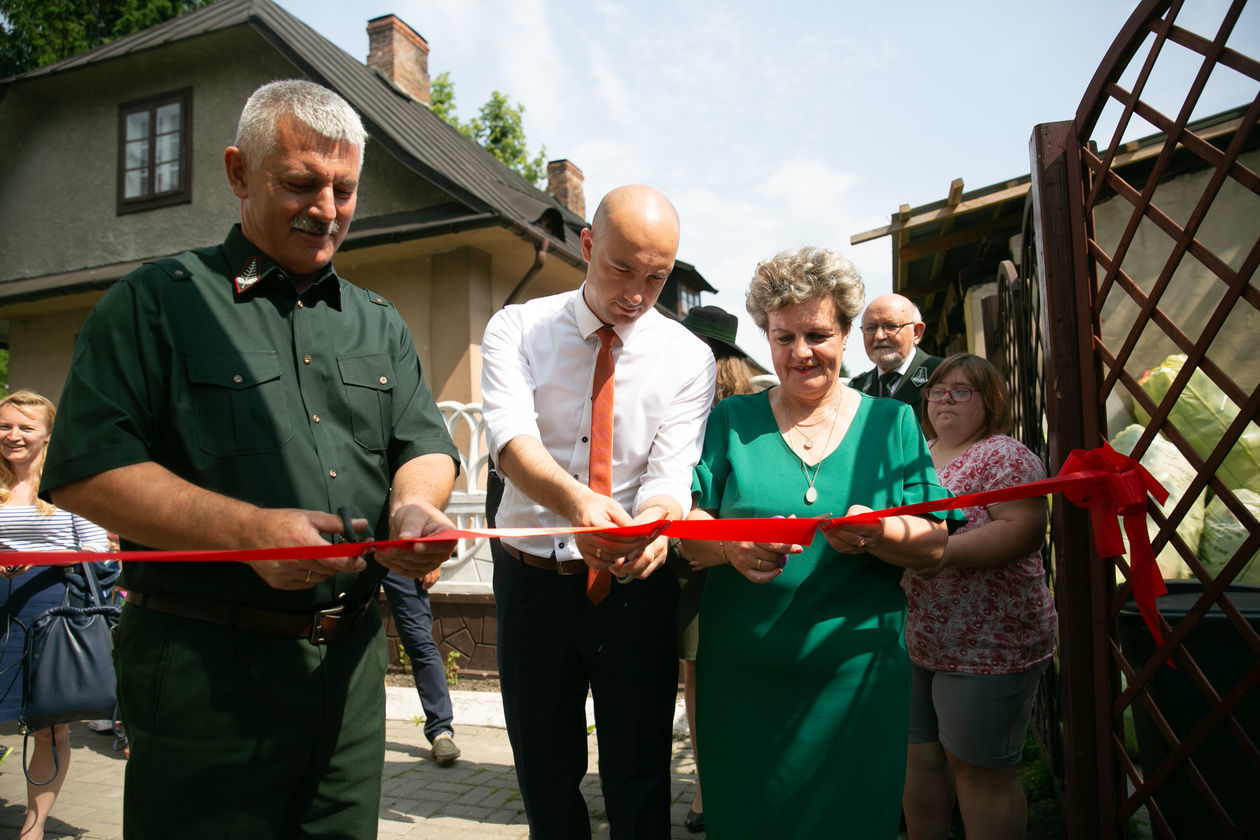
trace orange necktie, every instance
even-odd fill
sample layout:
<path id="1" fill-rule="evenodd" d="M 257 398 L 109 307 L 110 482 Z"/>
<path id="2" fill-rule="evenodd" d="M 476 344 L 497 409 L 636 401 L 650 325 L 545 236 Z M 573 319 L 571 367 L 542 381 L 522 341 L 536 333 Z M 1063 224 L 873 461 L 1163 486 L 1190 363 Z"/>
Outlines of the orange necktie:
<path id="1" fill-rule="evenodd" d="M 612 458 L 614 379 L 614 361 L 612 355 L 612 344 L 616 336 L 613 328 L 606 325 L 597 330 L 601 343 L 595 366 L 592 391 L 592 417 L 590 443 L 589 485 L 592 490 L 606 496 L 612 496 Z M 599 604 L 610 591 L 611 573 L 606 569 L 598 571 L 588 568 L 587 594 L 592 603 Z"/>

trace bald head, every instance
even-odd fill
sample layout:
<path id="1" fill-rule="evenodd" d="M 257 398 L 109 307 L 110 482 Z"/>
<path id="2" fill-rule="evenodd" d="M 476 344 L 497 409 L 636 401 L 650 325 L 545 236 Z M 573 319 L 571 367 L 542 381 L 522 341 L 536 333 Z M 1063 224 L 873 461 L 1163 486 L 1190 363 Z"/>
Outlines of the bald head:
<path id="1" fill-rule="evenodd" d="M 672 240 L 675 253 L 679 234 L 679 217 L 673 205 L 660 191 L 645 185 L 629 185 L 616 188 L 608 193 L 601 201 L 596 210 L 592 222 L 591 231 L 598 237 L 601 228 L 610 224 L 622 229 L 639 228 L 646 235 L 651 235 L 661 246 Z"/>
<path id="2" fill-rule="evenodd" d="M 679 240 L 679 217 L 671 202 L 656 189 L 641 184 L 616 188 L 603 198 L 594 215 L 591 227 L 581 232 L 582 253 L 588 264 L 583 296 L 589 308 L 605 323 L 616 325 L 631 322 L 653 307 L 673 267 Z"/>
<path id="3" fill-rule="evenodd" d="M 866 313 L 878 312 L 882 316 L 887 315 L 895 317 L 897 323 L 922 321 L 922 317 L 919 309 L 911 300 L 899 294 L 890 293 L 876 297 L 868 306 Z"/>
<path id="4" fill-rule="evenodd" d="M 883 372 L 895 371 L 913 354 L 914 348 L 921 340 L 925 327 L 918 307 L 906 297 L 898 294 L 885 294 L 876 298 L 869 304 L 862 317 L 862 328 L 864 344 L 868 357 Z"/>

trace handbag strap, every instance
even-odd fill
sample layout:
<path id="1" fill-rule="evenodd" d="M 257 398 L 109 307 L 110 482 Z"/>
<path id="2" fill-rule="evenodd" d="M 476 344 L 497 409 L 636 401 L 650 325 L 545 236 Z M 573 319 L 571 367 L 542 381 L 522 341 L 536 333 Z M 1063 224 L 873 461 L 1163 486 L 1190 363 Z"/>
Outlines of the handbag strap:
<path id="1" fill-rule="evenodd" d="M 85 580 L 87 584 L 89 592 L 91 606 L 103 606 L 104 602 L 94 568 L 95 564 L 90 562 L 83 562 L 79 564 L 83 571 Z"/>
<path id="2" fill-rule="evenodd" d="M 54 773 L 50 778 L 42 782 L 34 780 L 29 773 L 28 742 L 33 732 L 26 729 L 23 733 L 23 754 L 22 758 L 23 772 L 27 781 L 31 786 L 42 787 L 51 784 L 60 774 L 60 769 L 57 751 L 55 730 L 51 733 L 52 749 L 52 755 L 54 767 Z"/>
<path id="3" fill-rule="evenodd" d="M 95 572 L 94 563 L 84 562 L 79 564 L 82 569 L 87 586 L 91 606 L 101 606 L 105 604 Z M 71 513 L 72 535 L 76 551 L 82 551 L 82 547 L 77 528 L 79 518 L 77 514 Z"/>

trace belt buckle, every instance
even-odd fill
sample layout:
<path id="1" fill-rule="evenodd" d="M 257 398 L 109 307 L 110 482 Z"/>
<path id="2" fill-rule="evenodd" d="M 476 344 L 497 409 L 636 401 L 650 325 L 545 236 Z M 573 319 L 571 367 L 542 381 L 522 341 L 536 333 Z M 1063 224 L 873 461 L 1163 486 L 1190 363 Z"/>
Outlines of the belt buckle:
<path id="1" fill-rule="evenodd" d="M 342 603 L 330 608 L 315 611 L 312 616 L 312 622 L 308 641 L 314 645 L 323 645 L 331 641 L 324 628 L 323 619 L 330 618 L 339 620 L 345 616 L 346 604 Z"/>

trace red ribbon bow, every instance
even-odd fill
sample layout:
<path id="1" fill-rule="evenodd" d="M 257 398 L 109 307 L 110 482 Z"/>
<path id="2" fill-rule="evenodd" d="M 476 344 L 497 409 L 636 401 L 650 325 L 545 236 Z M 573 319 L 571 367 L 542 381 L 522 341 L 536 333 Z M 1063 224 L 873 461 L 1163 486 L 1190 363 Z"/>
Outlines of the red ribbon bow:
<path id="1" fill-rule="evenodd" d="M 1122 519 L 1129 546 L 1130 580 L 1136 604 L 1157 645 L 1163 644 L 1156 598 L 1168 592 L 1155 559 L 1146 525 L 1148 491 L 1162 506 L 1169 493 L 1141 464 L 1104 443 L 1102 447 L 1094 450 L 1072 450 L 1059 475 L 1095 473 L 1102 480 L 1095 483 L 1083 483 L 1063 488 L 1062 493 L 1077 506 L 1089 508 L 1098 557 L 1124 556 L 1125 552 L 1118 519 Z"/>

